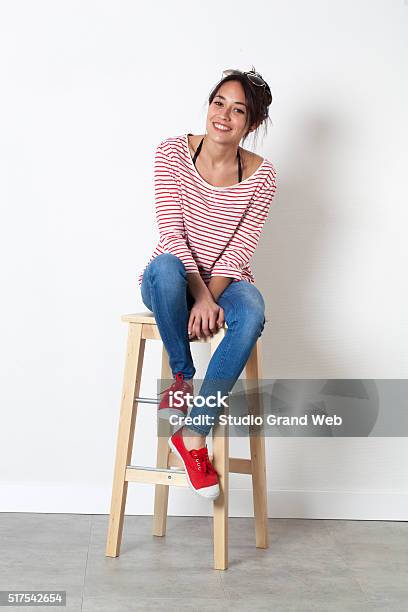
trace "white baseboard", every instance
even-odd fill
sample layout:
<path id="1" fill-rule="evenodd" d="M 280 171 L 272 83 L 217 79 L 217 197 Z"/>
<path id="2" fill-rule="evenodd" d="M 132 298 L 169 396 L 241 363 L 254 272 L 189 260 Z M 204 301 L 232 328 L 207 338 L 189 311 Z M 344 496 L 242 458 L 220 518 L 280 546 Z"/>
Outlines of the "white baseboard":
<path id="1" fill-rule="evenodd" d="M 269 490 L 268 495 L 268 514 L 270 518 L 340 519 L 349 520 L 375 520 L 408 521 L 408 493 L 396 491 L 372 491 L 368 492 L 348 491 L 307 491 Z M 19 484 L 5 483 L 0 488 L 0 512 L 96 514 L 109 514 L 110 504 L 111 488 L 106 486 L 68 485 L 36 483 Z M 212 516 L 212 504 L 196 495 L 187 488 L 175 487 L 170 490 L 169 501 L 169 516 Z M 153 511 L 154 486 L 147 484 L 129 484 L 127 497 L 126 514 L 133 515 L 150 515 Z M 252 493 L 250 489 L 230 489 L 229 517 L 253 517 Z"/>

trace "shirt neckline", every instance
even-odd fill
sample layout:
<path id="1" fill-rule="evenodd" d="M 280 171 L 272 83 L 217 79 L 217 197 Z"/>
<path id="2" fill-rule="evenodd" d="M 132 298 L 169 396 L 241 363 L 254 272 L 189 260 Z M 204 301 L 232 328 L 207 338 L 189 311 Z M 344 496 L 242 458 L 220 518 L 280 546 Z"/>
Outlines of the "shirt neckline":
<path id="1" fill-rule="evenodd" d="M 224 190 L 238 187 L 253 179 L 258 173 L 262 169 L 266 162 L 266 158 L 264 158 L 261 164 L 255 172 L 246 179 L 238 183 L 228 186 L 215 186 L 210 184 L 200 175 L 195 166 L 192 158 L 190 152 L 188 140 L 188 132 L 184 136 L 183 141 L 185 145 L 186 153 L 193 171 L 203 184 L 205 184 L 208 188 L 216 190 Z"/>

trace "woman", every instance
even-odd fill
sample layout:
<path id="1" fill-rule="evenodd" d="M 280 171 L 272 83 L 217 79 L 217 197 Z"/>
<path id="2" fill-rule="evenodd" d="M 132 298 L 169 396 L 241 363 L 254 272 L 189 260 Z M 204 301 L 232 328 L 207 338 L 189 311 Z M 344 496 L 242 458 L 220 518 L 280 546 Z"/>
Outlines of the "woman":
<path id="1" fill-rule="evenodd" d="M 240 142 L 266 122 L 272 97 L 269 86 L 254 69 L 248 72 L 233 70 L 223 72 L 223 77 L 210 93 L 205 135 L 186 134 L 165 139 L 157 148 L 154 167 L 156 212 L 160 240 L 139 280 L 143 302 L 154 314 L 176 380 L 163 394 L 159 407 L 159 417 L 177 412 L 170 399 L 172 392 L 180 391 L 182 405 L 177 410 L 182 416 L 187 414 L 188 394 L 193 394 L 193 377 L 196 372 L 191 355 L 189 340 L 211 335 L 226 322 L 228 327 L 225 336 L 211 358 L 199 395 L 206 400 L 217 388 L 223 397 L 231 390 L 242 371 L 265 324 L 265 305 L 262 295 L 255 286 L 249 263 L 258 242 L 276 187 L 276 172 L 271 162 L 239 146 Z M 202 407 L 194 404 L 190 412 L 191 424 L 179 428 L 169 440 L 169 445 L 183 462 L 190 486 L 198 495 L 214 500 L 219 494 L 218 477 L 208 457 L 206 438 L 223 407 L 219 405 L 213 407 L 209 404 Z"/>

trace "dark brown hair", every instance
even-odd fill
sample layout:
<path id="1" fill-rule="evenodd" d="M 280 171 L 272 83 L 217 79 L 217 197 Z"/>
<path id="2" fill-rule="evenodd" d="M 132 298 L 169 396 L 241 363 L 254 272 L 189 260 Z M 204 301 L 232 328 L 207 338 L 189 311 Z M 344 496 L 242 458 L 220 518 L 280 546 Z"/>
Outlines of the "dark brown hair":
<path id="1" fill-rule="evenodd" d="M 246 132 L 241 142 L 245 142 L 250 133 L 249 128 L 255 124 L 256 128 L 252 133 L 254 137 L 254 146 L 258 135 L 258 131 L 262 124 L 264 124 L 264 137 L 267 132 L 267 121 L 270 121 L 269 114 L 269 106 L 272 100 L 270 89 L 267 83 L 266 87 L 254 85 L 244 73 L 234 73 L 223 78 L 215 85 L 209 95 L 208 102 L 210 105 L 223 84 L 229 81 L 234 80 L 240 82 L 244 90 L 245 98 L 247 106 L 247 115 Z M 251 71 L 255 71 L 253 65 Z"/>

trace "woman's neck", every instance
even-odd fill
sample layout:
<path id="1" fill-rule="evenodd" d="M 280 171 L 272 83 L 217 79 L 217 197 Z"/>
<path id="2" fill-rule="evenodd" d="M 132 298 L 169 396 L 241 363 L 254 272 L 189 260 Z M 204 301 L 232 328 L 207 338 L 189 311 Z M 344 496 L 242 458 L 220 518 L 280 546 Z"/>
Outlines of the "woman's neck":
<path id="1" fill-rule="evenodd" d="M 235 144 L 231 145 L 220 143 L 210 139 L 207 133 L 206 134 L 201 148 L 200 157 L 203 157 L 206 165 L 215 170 L 224 167 L 229 167 L 236 163 L 238 145 Z"/>

